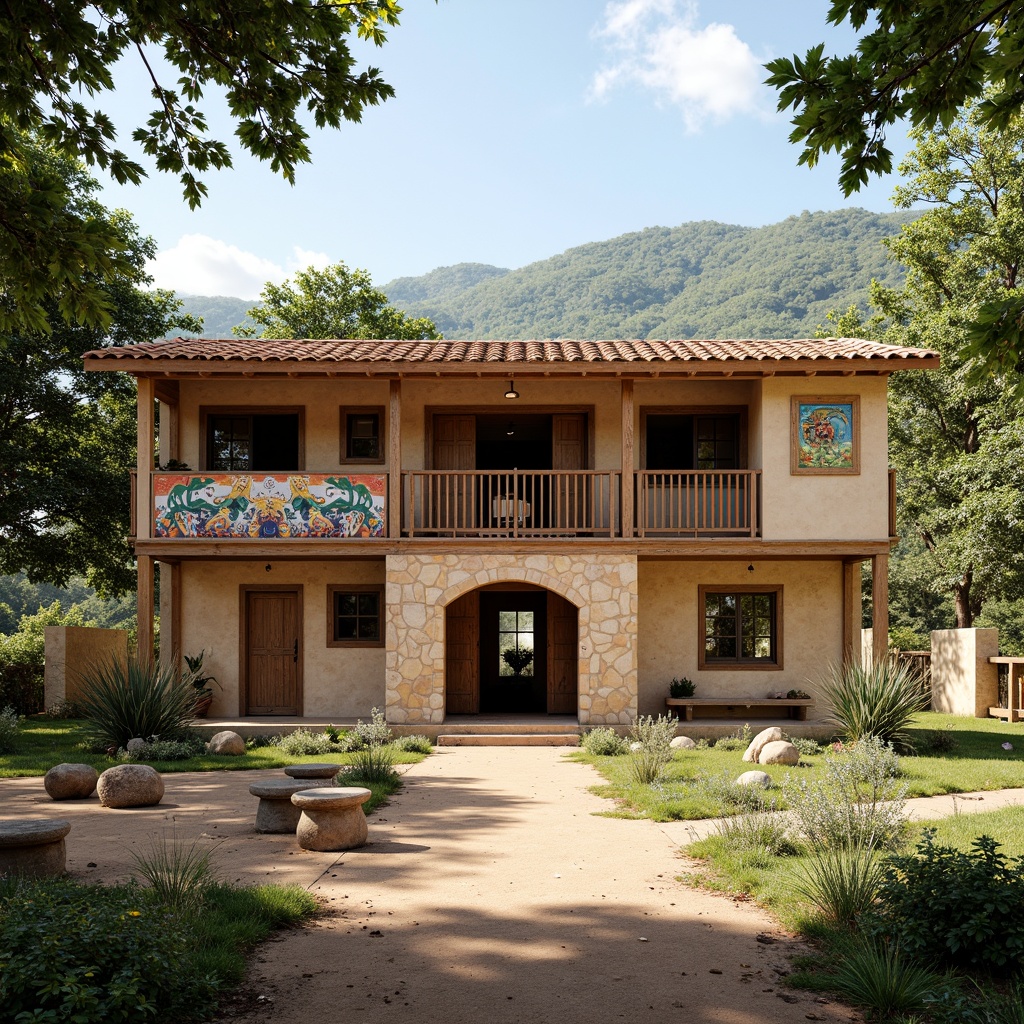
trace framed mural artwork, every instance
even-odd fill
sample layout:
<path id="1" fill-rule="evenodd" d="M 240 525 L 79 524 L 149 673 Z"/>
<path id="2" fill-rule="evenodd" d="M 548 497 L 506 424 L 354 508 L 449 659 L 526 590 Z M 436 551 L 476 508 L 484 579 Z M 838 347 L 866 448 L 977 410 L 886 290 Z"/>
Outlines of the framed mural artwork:
<path id="1" fill-rule="evenodd" d="M 791 474 L 796 475 L 828 474 L 833 475 L 856 475 L 860 473 L 860 420 L 858 396 L 839 396 L 817 397 L 793 396 L 791 400 Z"/>

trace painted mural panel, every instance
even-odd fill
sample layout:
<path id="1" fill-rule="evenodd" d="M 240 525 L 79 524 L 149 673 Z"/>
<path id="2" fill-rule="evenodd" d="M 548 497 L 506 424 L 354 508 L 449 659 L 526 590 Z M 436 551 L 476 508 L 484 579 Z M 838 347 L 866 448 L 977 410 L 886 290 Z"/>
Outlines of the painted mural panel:
<path id="1" fill-rule="evenodd" d="M 310 538 L 383 537 L 385 533 L 386 487 L 384 475 L 272 474 L 236 474 L 212 473 L 188 475 L 162 474 L 154 475 L 154 536 L 193 538 Z"/>
<path id="2" fill-rule="evenodd" d="M 792 400 L 792 446 L 791 471 L 795 474 L 858 474 L 860 470 L 859 398 L 855 396 L 812 397 L 794 396 Z"/>

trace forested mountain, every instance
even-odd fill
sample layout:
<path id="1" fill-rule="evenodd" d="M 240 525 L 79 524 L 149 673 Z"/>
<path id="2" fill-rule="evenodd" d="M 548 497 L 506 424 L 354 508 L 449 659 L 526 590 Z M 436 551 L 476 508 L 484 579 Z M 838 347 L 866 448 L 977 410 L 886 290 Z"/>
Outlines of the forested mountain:
<path id="1" fill-rule="evenodd" d="M 687 223 L 673 228 L 655 227 L 575 248 L 513 271 L 474 262 L 439 268 L 421 276 L 397 278 L 381 287 L 391 303 L 411 316 L 431 318 L 447 338 L 770 338 L 811 336 L 833 308 L 843 310 L 855 302 L 866 309 L 869 282 L 874 277 L 891 286 L 900 281 L 899 268 L 888 262 L 880 240 L 898 233 L 907 213 L 877 214 L 856 208 L 832 212 L 804 213 L 777 224 L 754 228 L 705 221 Z M 204 317 L 206 337 L 228 337 L 254 302 L 224 297 L 183 296 L 186 310 Z"/>

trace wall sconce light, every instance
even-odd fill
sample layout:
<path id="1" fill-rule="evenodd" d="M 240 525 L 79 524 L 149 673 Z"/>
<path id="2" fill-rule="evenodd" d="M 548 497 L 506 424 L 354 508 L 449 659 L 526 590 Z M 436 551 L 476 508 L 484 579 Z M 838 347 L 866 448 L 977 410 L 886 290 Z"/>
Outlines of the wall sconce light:
<path id="1" fill-rule="evenodd" d="M 515 426 L 514 421 L 510 420 L 507 426 L 506 431 L 506 435 L 512 437 L 515 433 Z"/>
<path id="2" fill-rule="evenodd" d="M 265 571 L 269 573 L 272 569 L 271 564 L 269 564 L 269 563 L 265 565 Z"/>
<path id="3" fill-rule="evenodd" d="M 751 573 L 755 572 L 755 568 L 753 564 L 751 563 L 752 564 L 748 564 L 747 571 Z"/>
<path id="4" fill-rule="evenodd" d="M 515 390 L 514 381 L 510 379 L 508 387 L 504 395 L 505 399 L 513 400 L 518 399 L 520 396 L 519 392 Z"/>

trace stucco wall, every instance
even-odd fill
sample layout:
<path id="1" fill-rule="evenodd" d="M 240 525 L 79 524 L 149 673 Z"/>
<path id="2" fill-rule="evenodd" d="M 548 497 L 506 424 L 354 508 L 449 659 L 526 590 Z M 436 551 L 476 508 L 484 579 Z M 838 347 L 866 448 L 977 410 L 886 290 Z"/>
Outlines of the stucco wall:
<path id="1" fill-rule="evenodd" d="M 638 563 L 638 671 L 639 713 L 663 714 L 671 678 L 687 676 L 697 684 L 696 696 L 765 696 L 771 691 L 800 688 L 816 696 L 815 681 L 821 677 L 829 663 L 842 660 L 842 564 L 835 562 L 782 562 L 753 560 L 754 572 L 748 572 L 747 562 L 704 562 L 656 561 Z M 740 590 L 747 586 L 782 585 L 783 669 L 698 670 L 698 648 L 702 625 L 698 603 L 698 585 L 729 584 Z M 825 711 L 820 704 L 809 710 L 809 718 L 821 717 Z"/>
<path id="2" fill-rule="evenodd" d="M 971 629 L 933 630 L 931 634 L 932 709 L 941 712 L 983 718 L 988 717 L 988 708 L 998 706 L 998 667 L 987 660 L 998 655 L 998 629 Z"/>
<path id="3" fill-rule="evenodd" d="M 218 679 L 224 690 L 216 689 L 210 716 L 243 714 L 239 696 L 240 656 L 240 585 L 302 585 L 303 595 L 303 715 L 369 718 L 370 708 L 384 705 L 384 648 L 327 648 L 327 585 L 384 583 L 384 560 L 360 561 L 340 560 L 329 562 L 184 562 L 182 568 L 182 653 L 208 652 L 203 667 Z"/>
<path id="4" fill-rule="evenodd" d="M 128 634 L 126 630 L 88 627 L 47 626 L 44 631 L 45 653 L 44 680 L 44 707 L 49 708 L 61 700 L 78 700 L 82 690 L 82 678 L 93 667 L 108 664 L 114 660 L 125 661 L 128 653 Z"/>

